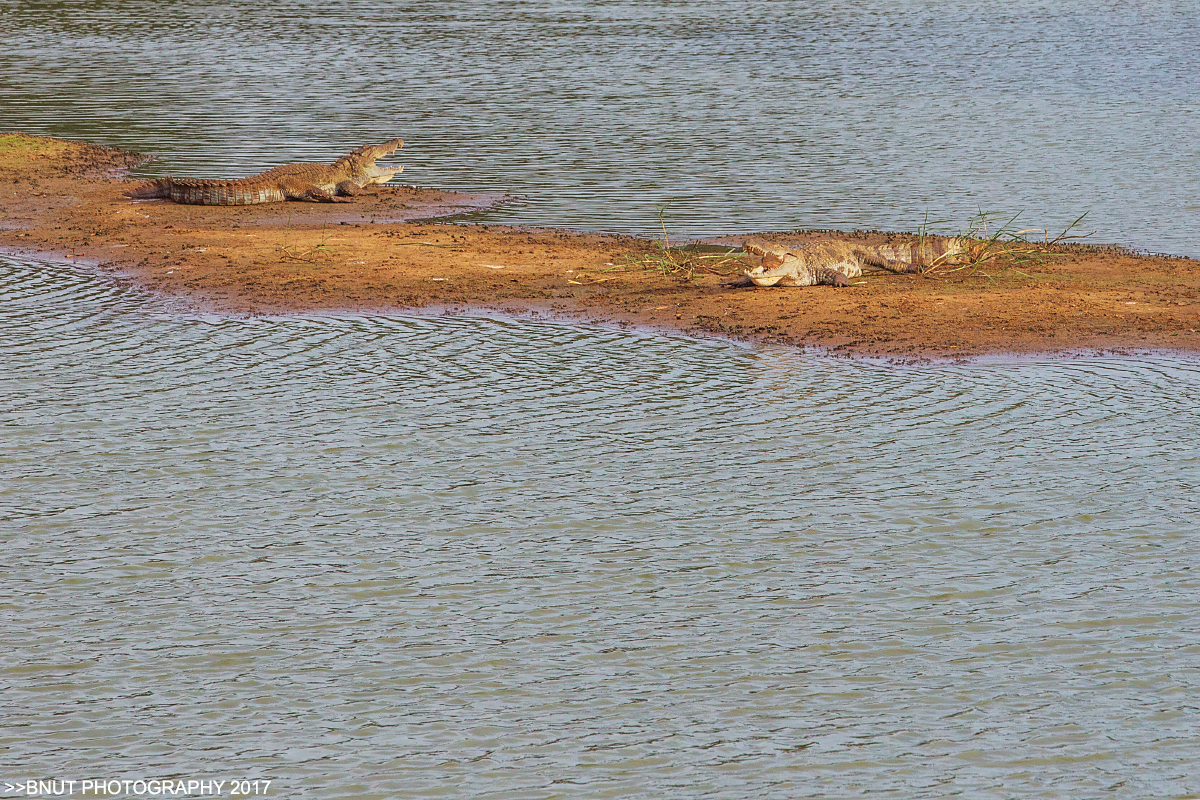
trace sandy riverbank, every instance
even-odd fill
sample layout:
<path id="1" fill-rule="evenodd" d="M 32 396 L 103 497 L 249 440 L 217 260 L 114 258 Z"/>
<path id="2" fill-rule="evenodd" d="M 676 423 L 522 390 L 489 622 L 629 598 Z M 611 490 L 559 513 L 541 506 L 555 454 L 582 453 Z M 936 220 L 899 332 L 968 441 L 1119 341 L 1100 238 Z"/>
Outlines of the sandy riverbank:
<path id="1" fill-rule="evenodd" d="M 344 204 L 286 203 L 244 207 L 181 206 L 165 201 L 133 202 L 121 195 L 133 183 L 120 175 L 143 157 L 93 145 L 14 134 L 0 134 L 0 248 L 88 259 L 151 290 L 191 298 L 205 307 L 236 313 L 270 313 L 332 309 L 490 309 L 517 313 L 548 312 L 571 318 L 724 335 L 866 355 L 911 358 L 1102 349 L 1172 349 L 1200 351 L 1200 262 L 1193 259 L 1139 256 L 1111 249 L 1058 247 L 1050 257 L 1017 270 L 991 267 L 992 280 L 972 269 L 915 276 L 869 275 L 852 288 L 726 288 L 720 275 L 700 273 L 691 279 L 623 264 L 662 252 L 656 242 L 628 237 L 486 225 L 449 225 L 428 220 L 486 208 L 497 199 L 408 187 L 384 187 Z M 796 244 L 832 235 L 827 233 L 775 234 L 773 238 Z M 868 241 L 884 241 L 894 234 L 854 234 Z M 712 242 L 740 243 L 739 235 Z"/>

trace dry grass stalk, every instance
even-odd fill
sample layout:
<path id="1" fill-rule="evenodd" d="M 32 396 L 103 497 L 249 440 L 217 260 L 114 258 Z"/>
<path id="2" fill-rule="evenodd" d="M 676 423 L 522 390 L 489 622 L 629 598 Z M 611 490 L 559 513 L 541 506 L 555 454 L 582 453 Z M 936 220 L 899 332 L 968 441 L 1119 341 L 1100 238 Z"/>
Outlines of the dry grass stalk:
<path id="1" fill-rule="evenodd" d="M 951 274 L 965 271 L 968 277 L 983 277 L 994 282 L 996 278 L 1009 274 L 1032 277 L 1018 268 L 1024 266 L 1039 266 L 1064 254 L 1052 251 L 1056 246 L 1093 235 L 1094 231 L 1087 234 L 1072 234 L 1089 212 L 1085 212 L 1075 219 L 1055 239 L 1050 239 L 1046 229 L 1014 229 L 1013 224 L 1022 212 L 1014 215 L 990 234 L 988 230 L 991 213 L 980 211 L 973 220 L 967 232 L 959 236 L 969 242 L 965 263 L 952 266 L 945 262 L 931 264 L 925 273 Z M 1031 239 L 1030 234 L 1042 234 L 1043 242 Z M 924 225 L 919 232 L 922 237 L 926 235 Z"/>
<path id="2" fill-rule="evenodd" d="M 670 244 L 664 218 L 667 203 L 658 209 L 658 216 L 663 237 L 661 242 L 656 242 L 660 252 L 638 256 L 626 255 L 622 263 L 603 271 L 621 270 L 656 271 L 665 277 L 694 282 L 697 274 L 711 274 L 726 277 L 736 275 L 750 265 L 741 259 L 745 256 L 745 251 L 732 247 L 721 253 L 705 252 L 696 244 L 673 248 Z"/>
<path id="3" fill-rule="evenodd" d="M 287 238 L 291 237 L 290 214 L 285 229 L 285 244 L 276 246 L 276 250 L 282 259 L 292 260 L 310 264 L 315 264 L 321 261 L 331 261 L 334 256 L 333 248 L 327 245 L 327 241 L 331 238 L 332 234 L 326 233 L 324 225 L 322 228 L 323 238 L 316 244 L 302 251 L 300 244 L 292 243 L 287 243 Z"/>

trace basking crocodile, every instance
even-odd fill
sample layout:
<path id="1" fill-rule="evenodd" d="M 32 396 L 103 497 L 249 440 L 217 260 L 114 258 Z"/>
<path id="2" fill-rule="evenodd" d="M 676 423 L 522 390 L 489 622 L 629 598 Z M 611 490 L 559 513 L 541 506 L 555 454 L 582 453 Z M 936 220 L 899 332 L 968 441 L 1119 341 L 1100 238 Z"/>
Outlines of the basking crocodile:
<path id="1" fill-rule="evenodd" d="M 132 189 L 125 194 L 132 199 L 170 199 L 177 203 L 203 205 L 244 205 L 297 200 L 320 202 L 346 202 L 337 195 L 354 196 L 364 187 L 373 184 L 383 184 L 402 171 L 403 167 L 390 168 L 375 166 L 376 160 L 390 155 L 404 145 L 402 140 L 394 139 L 379 145 L 365 145 L 338 159 L 331 165 L 298 163 L 279 166 L 255 176 L 233 180 L 205 180 L 163 177 Z"/>
<path id="2" fill-rule="evenodd" d="M 792 248 L 755 238 L 745 241 L 744 248 L 749 252 L 762 257 L 762 265 L 745 271 L 743 280 L 735 285 L 779 286 L 848 285 L 850 278 L 861 276 L 864 265 L 877 267 L 896 273 L 917 273 L 932 265 L 958 263 L 957 255 L 965 253 L 964 243 L 960 238 L 924 237 L 919 241 L 905 244 L 872 246 L 841 240 L 815 243 L 798 248 Z"/>

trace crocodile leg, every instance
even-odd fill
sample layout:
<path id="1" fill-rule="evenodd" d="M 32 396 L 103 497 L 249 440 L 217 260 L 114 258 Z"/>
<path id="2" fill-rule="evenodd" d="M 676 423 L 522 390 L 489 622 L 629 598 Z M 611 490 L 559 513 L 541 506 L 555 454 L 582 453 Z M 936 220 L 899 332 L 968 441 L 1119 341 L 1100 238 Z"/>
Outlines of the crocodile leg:
<path id="1" fill-rule="evenodd" d="M 862 263 L 881 268 L 896 274 L 920 273 L 925 269 L 920 265 L 897 259 L 890 258 L 886 255 L 872 248 L 861 248 L 855 248 L 855 255 L 860 259 Z"/>
<path id="2" fill-rule="evenodd" d="M 831 285 L 837 287 L 842 287 L 849 286 L 849 278 L 842 272 L 832 268 L 818 268 L 816 271 L 817 285 Z"/>
<path id="3" fill-rule="evenodd" d="M 342 202 L 352 202 L 346 199 L 336 196 L 317 186 L 311 186 L 303 192 L 297 195 L 288 198 L 302 201 L 335 203 Z"/>

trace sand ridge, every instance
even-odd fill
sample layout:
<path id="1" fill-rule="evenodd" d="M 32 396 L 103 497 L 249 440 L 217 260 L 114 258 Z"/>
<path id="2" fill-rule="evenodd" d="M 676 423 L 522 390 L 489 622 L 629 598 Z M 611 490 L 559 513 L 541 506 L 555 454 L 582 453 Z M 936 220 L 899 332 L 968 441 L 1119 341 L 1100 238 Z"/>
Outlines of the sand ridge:
<path id="1" fill-rule="evenodd" d="M 188 299 L 217 311 L 248 314 L 332 310 L 488 309 L 509 313 L 548 313 L 572 319 L 658 328 L 901 359 L 1118 349 L 1171 349 L 1200 352 L 1200 262 L 1186 258 L 1143 256 L 1117 250 L 1061 246 L 1040 264 L 996 271 L 990 279 L 973 270 L 917 275 L 870 274 L 849 288 L 732 288 L 723 285 L 738 267 L 730 261 L 715 274 L 673 275 L 635 262 L 663 254 L 654 240 L 570 231 L 434 221 L 487 207 L 497 199 L 412 187 L 377 187 L 345 204 L 285 203 L 238 207 L 181 206 L 165 201 L 132 201 L 122 195 L 133 184 L 122 172 L 144 160 L 140 155 L 84 143 L 0 133 L 0 248 L 89 260 L 148 289 Z M 793 245 L 838 236 L 879 244 L 897 238 L 887 233 L 759 233 Z M 706 244 L 737 247 L 744 235 L 715 238 Z"/>

